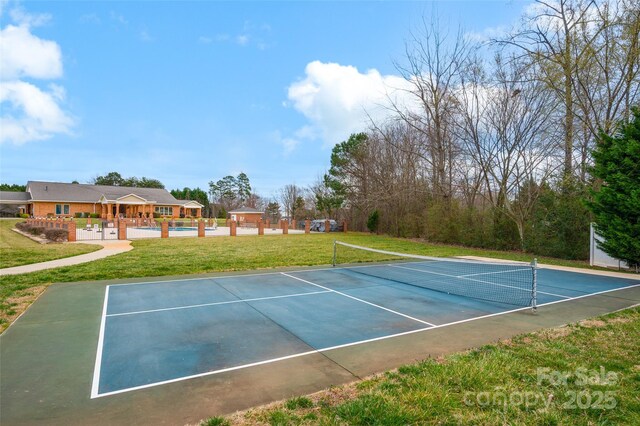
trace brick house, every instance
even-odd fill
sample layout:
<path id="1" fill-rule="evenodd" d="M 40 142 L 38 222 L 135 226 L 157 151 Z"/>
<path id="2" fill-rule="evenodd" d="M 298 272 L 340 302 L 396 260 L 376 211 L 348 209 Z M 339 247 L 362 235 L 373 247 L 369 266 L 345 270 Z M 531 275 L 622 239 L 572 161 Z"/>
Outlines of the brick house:
<path id="1" fill-rule="evenodd" d="M 241 223 L 255 223 L 259 222 L 262 218 L 264 212 L 258 210 L 254 208 L 246 207 L 242 207 L 228 212 L 229 218 L 234 221 Z"/>
<path id="2" fill-rule="evenodd" d="M 26 186 L 26 192 L 12 192 L 0 191 L 0 206 L 19 206 L 20 211 L 35 217 L 73 217 L 78 213 L 85 214 L 89 213 L 98 214 L 101 218 L 110 220 L 116 217 L 136 218 L 141 217 L 149 217 L 155 214 L 164 217 L 201 217 L 203 205 L 193 200 L 179 200 L 172 196 L 166 189 L 113 186 L 51 182 L 29 181 Z"/>

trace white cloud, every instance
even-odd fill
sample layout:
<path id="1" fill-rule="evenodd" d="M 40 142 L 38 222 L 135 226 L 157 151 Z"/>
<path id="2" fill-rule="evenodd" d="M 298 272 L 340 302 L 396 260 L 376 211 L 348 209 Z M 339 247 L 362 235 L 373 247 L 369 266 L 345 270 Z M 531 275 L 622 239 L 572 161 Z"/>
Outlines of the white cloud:
<path id="1" fill-rule="evenodd" d="M 42 39 L 32 34 L 31 27 L 41 25 L 50 20 L 49 15 L 30 15 L 20 8 L 15 8 L 8 12 L 14 22 L 0 29 L 0 103 L 1 107 L 0 124 L 0 143 L 9 142 L 17 144 L 46 139 L 61 133 L 69 134 L 75 121 L 61 106 L 65 99 L 65 91 L 62 86 L 50 84 L 45 88 L 38 87 L 35 82 L 20 81 L 25 78 L 50 80 L 62 77 L 63 69 L 61 49 L 56 42 Z"/>
<path id="2" fill-rule="evenodd" d="M 44 25 L 51 20 L 51 15 L 47 14 L 30 14 L 25 11 L 20 5 L 16 5 L 11 9 L 9 13 L 13 21 L 18 24 L 22 26 L 32 27 L 36 27 Z"/>
<path id="3" fill-rule="evenodd" d="M 86 14 L 82 15 L 79 19 L 81 23 L 96 24 L 96 25 L 101 24 L 101 20 L 99 16 L 95 13 L 89 13 L 91 14 Z"/>
<path id="4" fill-rule="evenodd" d="M 124 16 L 113 11 L 111 11 L 110 14 L 111 19 L 119 24 L 123 25 L 127 25 L 129 23 L 127 19 Z"/>
<path id="5" fill-rule="evenodd" d="M 293 152 L 298 145 L 299 145 L 300 141 L 292 138 L 285 138 L 281 140 L 281 142 L 283 146 L 283 152 L 284 156 L 287 156 Z"/>
<path id="6" fill-rule="evenodd" d="M 320 135 L 326 147 L 331 146 L 348 138 L 350 134 L 366 130 L 371 119 L 379 122 L 389 116 L 390 96 L 397 102 L 403 103 L 404 92 L 398 89 L 407 88 L 407 82 L 398 75 L 383 75 L 373 68 L 362 74 L 356 67 L 342 65 L 335 63 L 323 63 L 315 60 L 307 65 L 305 71 L 305 78 L 290 85 L 288 89 L 288 99 L 293 107 L 300 112 L 310 121 L 309 125 L 299 131 L 303 136 Z"/>
<path id="7" fill-rule="evenodd" d="M 265 23 L 259 26 L 254 25 L 249 21 L 245 21 L 241 30 L 236 33 L 218 33 L 215 37 L 205 36 L 199 36 L 198 43 L 209 44 L 215 41 L 217 43 L 229 43 L 244 47 L 254 46 L 259 50 L 263 51 L 272 46 L 272 43 L 264 38 L 264 36 L 268 36 L 271 31 L 271 26 Z"/>
<path id="8" fill-rule="evenodd" d="M 55 85 L 51 85 L 48 91 L 44 91 L 32 84 L 20 81 L 4 81 L 0 86 L 0 104 L 7 103 L 11 108 L 3 108 L 3 113 L 0 119 L 1 128 L 0 137 L 0 143 L 9 142 L 20 144 L 30 141 L 47 139 L 58 133 L 70 133 L 74 120 L 66 114 L 57 103 L 64 101 L 65 93 L 62 87 Z"/>
<path id="9" fill-rule="evenodd" d="M 510 31 L 510 27 L 505 25 L 501 25 L 493 27 L 488 27 L 478 32 L 472 31 L 464 34 L 465 38 L 471 42 L 486 43 L 494 39 L 500 39 L 506 37 Z"/>
<path id="10" fill-rule="evenodd" d="M 60 48 L 55 42 L 41 39 L 31 34 L 29 27 L 25 25 L 19 26 L 9 25 L 0 30 L 0 75 L 2 80 L 9 80 L 26 77 L 48 79 L 61 77 L 63 71 Z"/>
<path id="11" fill-rule="evenodd" d="M 151 36 L 146 28 L 144 28 L 140 30 L 139 36 L 141 41 L 146 42 L 150 42 L 154 41 L 154 38 Z"/>
<path id="12" fill-rule="evenodd" d="M 249 42 L 249 36 L 247 35 L 240 35 L 236 37 L 236 43 L 243 46 L 248 44 Z"/>

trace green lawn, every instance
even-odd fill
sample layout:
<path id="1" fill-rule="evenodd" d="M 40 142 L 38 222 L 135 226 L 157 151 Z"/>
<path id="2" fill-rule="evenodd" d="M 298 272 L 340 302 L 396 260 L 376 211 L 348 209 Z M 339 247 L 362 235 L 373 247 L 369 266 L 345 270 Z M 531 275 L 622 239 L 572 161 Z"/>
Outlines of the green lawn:
<path id="1" fill-rule="evenodd" d="M 32 240 L 17 233 L 12 230 L 16 223 L 24 220 L 21 219 L 4 219 L 0 221 L 0 268 L 4 268 L 47 261 L 62 258 L 88 253 L 102 248 L 96 245 L 80 244 L 40 244 Z"/>
<path id="2" fill-rule="evenodd" d="M 243 237 L 179 238 L 140 240 L 133 242 L 134 250 L 129 252 L 89 263 L 9 277 L 0 277 L 0 330 L 4 328 L 28 306 L 45 286 L 55 282 L 69 282 L 136 277 L 145 277 L 190 274 L 224 271 L 236 271 L 293 266 L 321 265 L 331 263 L 333 240 L 338 238 L 346 242 L 400 252 L 439 256 L 473 255 L 518 260 L 530 261 L 532 256 L 528 254 L 483 250 L 441 245 L 427 244 L 421 242 L 362 233 L 341 234 L 301 234 Z M 368 261 L 382 259 L 386 256 L 375 255 L 359 258 L 348 250 L 341 249 L 340 256 L 341 261 Z M 554 259 L 540 259 L 546 262 L 574 266 L 586 266 L 586 262 L 566 261 Z"/>
<path id="3" fill-rule="evenodd" d="M 437 425 L 467 424 L 472 425 L 595 425 L 640 424 L 640 307 L 567 326 L 519 336 L 508 341 L 437 359 L 431 359 L 411 365 L 352 384 L 329 389 L 309 396 L 300 396 L 278 404 L 251 410 L 225 418 L 219 417 L 208 419 L 202 425 Z M 559 377 L 567 377 L 566 383 Z"/>

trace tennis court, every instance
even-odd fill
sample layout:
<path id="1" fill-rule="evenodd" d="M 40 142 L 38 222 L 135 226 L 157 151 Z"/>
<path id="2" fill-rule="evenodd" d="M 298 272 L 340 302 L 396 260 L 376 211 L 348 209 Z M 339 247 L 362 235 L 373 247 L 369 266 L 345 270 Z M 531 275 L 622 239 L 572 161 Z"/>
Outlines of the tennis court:
<path id="1" fill-rule="evenodd" d="M 143 278 L 54 284 L 0 337 L 1 378 L 0 383 L 0 423 L 33 425 L 196 424 L 202 418 L 223 414 L 340 385 L 420 360 L 476 347 L 520 334 L 584 319 L 640 303 L 640 282 L 635 275 L 566 272 L 545 267 L 536 270 L 525 264 L 503 264 L 430 258 L 397 259 L 382 253 L 366 253 L 362 256 L 339 251 L 337 267 L 291 268 L 256 273 L 242 272 L 147 279 Z M 534 270 L 536 277 L 537 314 L 532 312 Z"/>
<path id="2" fill-rule="evenodd" d="M 331 268 L 213 277 L 142 283 L 122 283 L 106 287 L 90 398 L 99 398 L 191 379 L 262 366 L 290 359 L 335 351 L 342 348 L 444 328 L 449 326 L 519 311 L 538 316 L 532 312 L 532 304 L 541 307 L 640 286 L 637 280 L 534 268 L 528 265 L 509 263 L 502 264 L 440 259 L 413 258 L 400 261 L 343 266 Z"/>

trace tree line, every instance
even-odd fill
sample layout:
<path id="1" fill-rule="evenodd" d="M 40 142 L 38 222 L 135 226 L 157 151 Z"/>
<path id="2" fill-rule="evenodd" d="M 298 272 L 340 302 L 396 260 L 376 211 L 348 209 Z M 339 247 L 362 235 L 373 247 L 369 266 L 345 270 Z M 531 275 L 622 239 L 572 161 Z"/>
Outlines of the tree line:
<path id="1" fill-rule="evenodd" d="M 406 83 L 389 94 L 389 118 L 381 122 L 371 120 L 370 127 L 333 147 L 330 169 L 320 181 L 316 205 L 350 220 L 352 228 L 367 230 L 367 222 L 376 223 L 379 231 L 399 236 L 424 238 L 433 241 L 491 248 L 526 250 L 544 255 L 581 259 L 588 257 L 589 222 L 594 218 L 587 205 L 594 191 L 602 187 L 602 180 L 593 174 L 593 151 L 602 135 L 615 133 L 621 124 L 630 122 L 632 106 L 638 103 L 640 80 L 640 8 L 637 0 L 584 1 L 580 0 L 561 0 L 554 2 L 539 1 L 513 30 L 501 37 L 478 45 L 460 31 L 453 33 L 441 30 L 437 22 L 425 22 L 406 44 L 405 57 L 395 65 Z"/>

